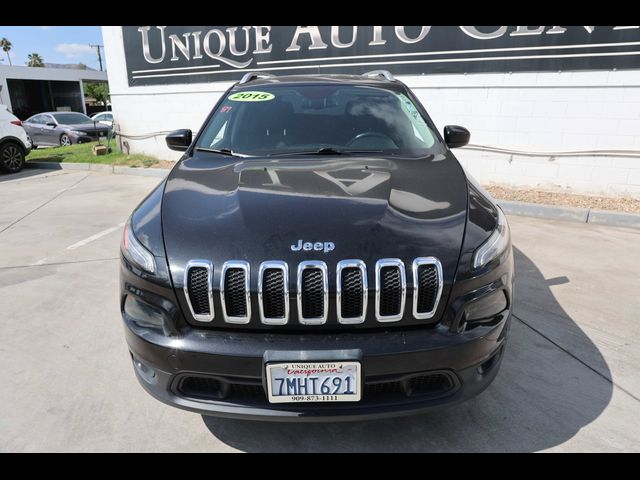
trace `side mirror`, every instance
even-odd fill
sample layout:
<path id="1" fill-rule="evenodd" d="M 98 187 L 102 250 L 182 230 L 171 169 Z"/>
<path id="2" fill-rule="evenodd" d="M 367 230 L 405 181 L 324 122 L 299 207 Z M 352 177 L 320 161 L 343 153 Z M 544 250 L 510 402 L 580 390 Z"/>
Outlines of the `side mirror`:
<path id="1" fill-rule="evenodd" d="M 470 132 L 465 128 L 460 126 L 452 125 L 448 125 L 444 127 L 444 137 L 445 141 L 449 148 L 456 148 L 461 147 L 468 144 L 470 139 Z"/>
<path id="2" fill-rule="evenodd" d="M 57 127 L 57 124 L 52 122 L 48 122 L 47 121 L 46 126 L 54 127 Z"/>
<path id="3" fill-rule="evenodd" d="M 188 129 L 179 129 L 181 130 L 176 130 L 170 133 L 166 136 L 166 143 L 169 149 L 177 151 L 186 151 L 190 145 L 192 141 L 192 131 Z"/>

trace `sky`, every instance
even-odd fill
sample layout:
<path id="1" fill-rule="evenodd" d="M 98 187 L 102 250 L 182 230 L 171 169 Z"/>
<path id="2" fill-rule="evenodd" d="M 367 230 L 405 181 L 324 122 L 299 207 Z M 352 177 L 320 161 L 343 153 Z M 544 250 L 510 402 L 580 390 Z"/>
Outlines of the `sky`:
<path id="1" fill-rule="evenodd" d="M 99 69 L 99 64 L 96 49 L 89 47 L 89 44 L 103 44 L 101 26 L 0 26 L 0 38 L 6 37 L 12 44 L 12 48 L 9 53 L 13 65 L 26 65 L 28 53 L 37 53 L 44 59 L 45 63 L 76 63 L 81 62 L 92 68 Z M 0 49 L 0 65 L 9 65 L 6 53 Z M 104 49 L 102 49 L 103 66 L 106 70 L 104 56 Z"/>

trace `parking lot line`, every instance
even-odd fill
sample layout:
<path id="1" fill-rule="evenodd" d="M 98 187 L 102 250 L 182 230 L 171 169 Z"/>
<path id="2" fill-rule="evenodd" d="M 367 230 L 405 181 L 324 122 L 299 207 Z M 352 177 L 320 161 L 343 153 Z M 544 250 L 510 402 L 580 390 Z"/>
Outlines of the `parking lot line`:
<path id="1" fill-rule="evenodd" d="M 66 246 L 66 250 L 73 250 L 88 244 L 125 226 L 123 222 L 115 226 L 109 228 L 90 236 L 67 247 Z"/>
<path id="2" fill-rule="evenodd" d="M 87 174 L 79 180 L 70 186 L 60 190 L 52 197 L 37 207 L 33 209 L 21 217 L 0 230 L 0 234 L 1 234 L 8 230 L 43 207 L 47 205 L 63 194 L 67 191 L 73 188 L 88 177 L 91 174 Z"/>

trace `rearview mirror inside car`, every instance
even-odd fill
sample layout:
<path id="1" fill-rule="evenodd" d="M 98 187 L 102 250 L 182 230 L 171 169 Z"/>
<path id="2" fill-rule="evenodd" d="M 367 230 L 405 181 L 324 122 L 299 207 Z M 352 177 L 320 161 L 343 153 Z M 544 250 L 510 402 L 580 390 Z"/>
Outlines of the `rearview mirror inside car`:
<path id="1" fill-rule="evenodd" d="M 461 147 L 468 144 L 470 139 L 470 132 L 465 128 L 460 126 L 454 125 L 448 125 L 444 127 L 444 137 L 445 141 L 449 148 L 456 148 Z"/>
<path id="2" fill-rule="evenodd" d="M 170 133 L 166 136 L 166 143 L 169 149 L 177 151 L 186 151 L 192 141 L 192 131 L 188 129 L 179 129 L 181 130 L 176 130 Z"/>

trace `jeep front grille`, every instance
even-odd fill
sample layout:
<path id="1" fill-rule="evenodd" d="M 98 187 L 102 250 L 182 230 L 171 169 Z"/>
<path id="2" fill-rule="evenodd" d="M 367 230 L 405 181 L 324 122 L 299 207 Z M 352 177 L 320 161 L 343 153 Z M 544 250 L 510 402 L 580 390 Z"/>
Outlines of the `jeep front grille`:
<path id="1" fill-rule="evenodd" d="M 249 322 L 251 317 L 250 292 L 249 286 L 250 280 L 250 268 L 248 263 L 243 261 L 229 261 L 224 264 L 221 273 L 221 283 L 220 287 L 223 316 L 228 323 L 235 323 L 244 324 Z"/>
<path id="2" fill-rule="evenodd" d="M 190 309 L 193 316 L 197 321 L 208 322 L 213 320 L 214 316 L 212 287 L 213 267 L 211 262 L 204 260 L 192 260 L 186 265 L 184 276 L 184 291 Z"/>
<path id="3" fill-rule="evenodd" d="M 366 322 L 369 297 L 374 298 L 368 283 L 369 274 L 366 264 L 361 260 L 352 259 L 337 262 L 335 281 L 335 310 L 338 324 L 360 324 Z M 297 308 L 298 323 L 305 325 L 321 325 L 327 322 L 329 311 L 329 279 L 327 264 L 321 261 L 303 261 L 297 266 L 295 284 L 297 288 L 294 304 Z M 285 325 L 289 323 L 291 303 L 289 293 L 290 280 L 288 263 L 282 261 L 273 260 L 260 263 L 257 281 L 257 299 L 261 323 L 267 325 Z M 395 322 L 405 318 L 405 308 L 407 289 L 405 266 L 402 260 L 395 258 L 386 258 L 377 261 L 371 275 L 375 277 L 375 321 L 380 322 Z M 248 324 L 251 320 L 251 276 L 249 263 L 244 261 L 229 261 L 224 263 L 220 271 L 219 284 L 222 316 L 225 323 Z M 413 281 L 412 298 L 412 314 L 414 319 L 429 319 L 435 316 L 443 291 L 443 272 L 439 260 L 433 257 L 418 257 L 412 263 L 410 273 Z M 184 277 L 184 291 L 187 303 L 194 319 L 201 322 L 211 322 L 215 316 L 212 290 L 214 267 L 209 261 L 193 260 L 186 265 Z"/>

